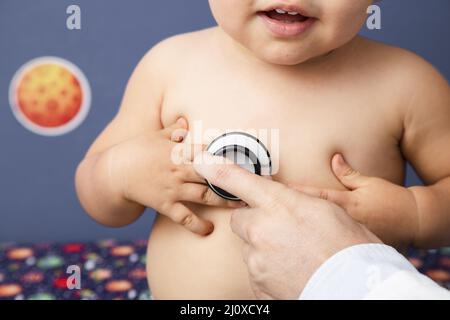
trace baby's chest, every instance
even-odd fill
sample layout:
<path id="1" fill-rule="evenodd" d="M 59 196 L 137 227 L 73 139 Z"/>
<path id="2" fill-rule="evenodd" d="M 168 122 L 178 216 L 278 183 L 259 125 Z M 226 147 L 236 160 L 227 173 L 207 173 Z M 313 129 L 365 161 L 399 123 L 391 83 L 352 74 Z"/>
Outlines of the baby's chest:
<path id="1" fill-rule="evenodd" d="M 221 90 L 213 90 L 200 94 L 173 96 L 165 101 L 162 116 L 163 124 L 167 125 L 181 115 L 189 120 L 191 142 L 198 144 L 208 144 L 215 138 L 225 132 L 236 131 L 245 131 L 259 138 L 267 147 L 271 155 L 276 175 L 275 179 L 285 182 L 297 182 L 311 185 L 331 187 L 342 187 L 334 177 L 330 166 L 332 155 L 339 151 L 357 169 L 369 175 L 379 176 L 401 184 L 403 177 L 403 161 L 395 139 L 390 137 L 382 116 L 377 116 L 364 104 L 359 105 L 343 101 L 312 98 L 308 96 L 288 96 L 275 93 L 264 95 L 254 95 L 232 91 L 223 94 Z"/>

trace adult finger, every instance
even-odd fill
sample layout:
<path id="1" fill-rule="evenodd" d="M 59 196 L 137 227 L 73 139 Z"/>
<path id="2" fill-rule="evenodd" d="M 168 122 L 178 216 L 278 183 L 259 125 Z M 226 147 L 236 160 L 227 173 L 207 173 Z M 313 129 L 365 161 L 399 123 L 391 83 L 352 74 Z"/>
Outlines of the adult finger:
<path id="1" fill-rule="evenodd" d="M 223 157 L 213 156 L 207 152 L 203 152 L 194 159 L 194 169 L 211 183 L 221 188 L 238 197 L 247 203 L 252 207 L 263 207 L 275 201 L 275 196 L 282 196 L 284 192 L 289 189 L 277 182 L 272 181 L 251 173 L 234 164 L 229 160 Z"/>
<path id="2" fill-rule="evenodd" d="M 241 208 L 233 211 L 231 218 L 230 224 L 232 231 L 242 239 L 242 240 L 251 245 L 255 242 L 257 235 L 256 236 L 257 222 L 261 214 L 260 210 L 251 208 Z"/>
<path id="3" fill-rule="evenodd" d="M 239 208 L 245 205 L 242 201 L 233 201 L 224 199 L 220 197 L 211 190 L 207 185 L 195 183 L 188 183 L 183 185 L 182 185 L 179 197 L 179 200 L 183 201 L 192 202 L 209 206 L 225 207 L 232 208 Z"/>
<path id="4" fill-rule="evenodd" d="M 181 176 L 182 178 L 185 183 L 196 183 L 205 184 L 205 178 L 198 174 L 195 170 L 192 164 L 184 164 L 186 165 L 182 165 L 181 171 L 182 169 Z"/>

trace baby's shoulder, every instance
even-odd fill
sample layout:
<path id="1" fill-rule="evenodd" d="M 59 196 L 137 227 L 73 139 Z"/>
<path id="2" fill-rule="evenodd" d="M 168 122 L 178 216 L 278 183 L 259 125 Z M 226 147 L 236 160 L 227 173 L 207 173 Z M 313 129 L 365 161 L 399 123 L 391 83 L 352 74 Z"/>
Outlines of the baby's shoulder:
<path id="1" fill-rule="evenodd" d="M 356 45 L 358 49 L 360 60 L 367 66 L 367 70 L 373 75 L 386 83 L 393 84 L 395 83 L 403 85 L 405 89 L 410 90 L 418 86 L 423 87 L 425 81 L 430 86 L 437 83 L 447 83 L 443 76 L 439 73 L 433 65 L 420 56 L 408 50 L 360 37 L 359 38 Z"/>
<path id="2" fill-rule="evenodd" d="M 359 63 L 362 67 L 361 70 L 366 70 L 365 74 L 370 78 L 370 83 L 374 85 L 374 91 L 383 94 L 387 97 L 392 98 L 392 92 L 395 92 L 395 96 L 399 105 L 411 104 L 412 98 L 416 101 L 431 99 L 445 99 L 449 94 L 449 88 L 447 80 L 439 72 L 433 65 L 418 55 L 408 50 L 360 37 L 355 45 Z"/>
<path id="3" fill-rule="evenodd" d="M 201 30 L 172 36 L 161 41 L 155 45 L 145 54 L 140 63 L 142 67 L 154 70 L 157 70 L 163 74 L 167 73 L 173 70 L 176 71 L 188 61 L 198 56 L 199 52 L 204 52 L 209 39 L 214 31 L 214 28 L 210 28 Z"/>

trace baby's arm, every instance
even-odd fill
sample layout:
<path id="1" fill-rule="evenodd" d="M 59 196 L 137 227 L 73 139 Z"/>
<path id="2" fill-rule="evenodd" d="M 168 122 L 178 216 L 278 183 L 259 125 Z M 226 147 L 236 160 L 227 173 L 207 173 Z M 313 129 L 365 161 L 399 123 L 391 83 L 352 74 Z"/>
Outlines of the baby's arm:
<path id="1" fill-rule="evenodd" d="M 411 65 L 414 69 L 413 76 L 417 79 L 411 82 L 415 84 L 411 89 L 410 102 L 405 112 L 404 133 L 401 145 L 404 155 L 411 163 L 427 186 L 416 186 L 409 188 L 414 196 L 417 209 L 418 229 L 416 233 L 415 244 L 421 247 L 432 247 L 450 244 L 450 89 L 447 81 L 427 63 L 420 61 Z"/>
<path id="2" fill-rule="evenodd" d="M 160 121 L 160 105 L 163 93 L 162 82 L 157 76 L 157 54 L 151 50 L 142 60 L 135 70 L 129 81 L 120 110 L 91 146 L 84 158 L 78 166 L 75 179 L 77 193 L 81 203 L 85 209 L 93 218 L 101 223 L 112 226 L 121 226 L 131 223 L 141 215 L 145 208 L 140 204 L 125 199 L 116 183 L 111 183 L 111 176 L 108 170 L 115 151 L 114 147 L 127 140 L 146 132 L 153 132 L 162 128 Z"/>
<path id="3" fill-rule="evenodd" d="M 157 45 L 144 57 L 135 70 L 129 82 L 118 114 L 95 141 L 78 167 L 75 178 L 77 194 L 83 207 L 94 219 L 103 224 L 117 227 L 131 223 L 140 217 L 146 207 L 152 208 L 195 233 L 205 235 L 213 231 L 213 224 L 194 214 L 186 204 L 195 203 L 211 206 L 236 207 L 241 203 L 222 199 L 216 195 L 205 183 L 204 179 L 195 172 L 189 159 L 203 146 L 181 145 L 177 143 L 183 139 L 187 128 L 186 120 L 181 119 L 171 126 L 164 129 L 161 122 L 161 108 L 165 90 L 177 69 L 176 64 L 180 57 L 180 46 L 186 47 L 183 37 L 178 36 L 166 40 Z M 173 161 L 174 147 L 187 146 L 186 153 L 177 153 L 184 161 Z"/>
<path id="4" fill-rule="evenodd" d="M 395 89 L 397 99 L 391 105 L 393 116 L 397 115 L 404 132 L 400 143 L 404 155 L 413 165 L 427 186 L 402 187 L 381 178 L 366 176 L 353 167 L 340 155 L 336 154 L 331 160 L 331 167 L 338 180 L 349 190 L 345 191 L 304 186 L 294 186 L 299 190 L 312 196 L 320 197 L 335 203 L 344 208 L 348 214 L 358 221 L 364 224 L 384 242 L 402 249 L 412 243 L 419 247 L 427 248 L 450 245 L 450 95 L 448 83 L 426 62 L 414 55 L 405 51 L 399 51 L 402 55 L 391 65 L 393 72 L 390 77 L 394 83 L 390 86 Z"/>

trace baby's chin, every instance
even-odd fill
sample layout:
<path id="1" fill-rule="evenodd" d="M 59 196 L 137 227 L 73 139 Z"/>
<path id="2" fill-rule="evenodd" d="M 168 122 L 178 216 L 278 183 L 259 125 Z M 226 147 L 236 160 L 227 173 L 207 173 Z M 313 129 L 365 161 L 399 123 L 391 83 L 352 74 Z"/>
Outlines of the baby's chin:
<path id="1" fill-rule="evenodd" d="M 276 65 L 285 66 L 293 66 L 301 64 L 311 59 L 311 57 L 302 56 L 290 55 L 291 54 L 271 55 L 257 54 L 257 57 L 261 60 L 267 63 Z"/>
<path id="2" fill-rule="evenodd" d="M 301 64 L 306 62 L 316 57 L 314 55 L 302 53 L 296 53 L 285 51 L 287 52 L 274 54 L 273 53 L 259 52 L 254 52 L 255 55 L 261 60 L 267 63 L 276 65 L 285 66 L 293 66 Z"/>
<path id="3" fill-rule="evenodd" d="M 333 50 L 313 50 L 310 48 L 297 47 L 290 45 L 269 48 L 271 47 L 259 48 L 248 48 L 256 57 L 265 62 L 270 64 L 286 66 L 293 66 L 301 64 L 309 61 L 319 57 Z"/>

